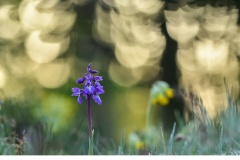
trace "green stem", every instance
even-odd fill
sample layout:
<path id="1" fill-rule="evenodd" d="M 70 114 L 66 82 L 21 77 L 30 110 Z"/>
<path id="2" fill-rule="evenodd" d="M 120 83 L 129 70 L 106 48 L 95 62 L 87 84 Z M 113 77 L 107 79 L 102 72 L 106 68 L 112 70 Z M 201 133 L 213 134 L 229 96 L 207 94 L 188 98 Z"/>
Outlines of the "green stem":
<path id="1" fill-rule="evenodd" d="M 147 119 L 146 124 L 146 128 L 147 128 L 151 127 L 152 123 L 153 109 L 153 107 L 151 105 L 151 101 L 149 98 L 147 109 L 147 116 L 146 121 Z"/>

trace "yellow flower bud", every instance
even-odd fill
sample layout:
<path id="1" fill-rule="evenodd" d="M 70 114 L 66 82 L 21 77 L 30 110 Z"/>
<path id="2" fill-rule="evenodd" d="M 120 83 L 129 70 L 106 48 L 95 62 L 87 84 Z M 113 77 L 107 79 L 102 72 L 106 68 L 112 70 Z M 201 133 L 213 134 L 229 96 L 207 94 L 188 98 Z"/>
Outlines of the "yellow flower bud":
<path id="1" fill-rule="evenodd" d="M 173 98 L 174 96 L 174 90 L 170 88 L 166 89 L 166 96 L 169 98 Z"/>
<path id="2" fill-rule="evenodd" d="M 144 147 L 144 143 L 141 141 L 139 141 L 135 144 L 135 148 L 138 149 L 138 150 L 143 148 Z"/>
<path id="3" fill-rule="evenodd" d="M 160 105 L 165 106 L 169 104 L 169 99 L 166 97 L 162 95 L 159 95 L 158 98 L 158 102 L 159 100 Z"/>

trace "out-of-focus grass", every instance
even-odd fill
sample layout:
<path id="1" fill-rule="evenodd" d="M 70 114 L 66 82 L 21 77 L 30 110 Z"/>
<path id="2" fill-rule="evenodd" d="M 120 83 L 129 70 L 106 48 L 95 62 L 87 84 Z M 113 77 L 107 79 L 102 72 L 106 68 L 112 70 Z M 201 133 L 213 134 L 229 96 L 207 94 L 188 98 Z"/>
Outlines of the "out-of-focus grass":
<path id="1" fill-rule="evenodd" d="M 228 108 L 220 115 L 214 119 L 209 120 L 205 112 L 202 112 L 205 121 L 195 118 L 179 129 L 175 130 L 177 124 L 174 124 L 173 129 L 170 135 L 166 135 L 161 127 L 149 127 L 143 132 L 134 132 L 127 136 L 123 132 L 120 144 L 116 144 L 111 137 L 105 137 L 96 131 L 94 137 L 94 154 L 97 155 L 236 155 L 240 154 L 240 114 L 238 110 L 239 106 L 237 102 L 232 100 L 230 92 L 227 97 L 228 101 Z M 49 124 L 43 120 L 34 119 L 28 109 L 32 105 L 28 104 L 20 103 L 14 100 L 8 100 L 1 104 L 0 117 L 0 154 L 5 155 L 32 155 L 30 154 L 39 155 L 87 155 L 88 147 L 88 138 L 86 126 L 84 126 L 84 119 L 69 131 L 64 131 L 56 134 L 52 132 L 52 124 Z M 22 118 L 30 122 L 24 126 L 21 121 Z M 20 109 L 19 105 L 25 105 L 24 110 Z"/>

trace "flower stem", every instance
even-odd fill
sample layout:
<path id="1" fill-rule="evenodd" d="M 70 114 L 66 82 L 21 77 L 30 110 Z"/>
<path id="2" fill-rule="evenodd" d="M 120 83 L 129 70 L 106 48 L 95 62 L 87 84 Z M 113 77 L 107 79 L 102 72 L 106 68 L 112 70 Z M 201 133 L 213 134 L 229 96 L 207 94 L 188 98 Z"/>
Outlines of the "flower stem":
<path id="1" fill-rule="evenodd" d="M 93 155 L 93 139 L 92 124 L 92 120 L 91 111 L 90 100 L 91 96 L 88 95 L 87 99 L 88 103 L 88 118 L 89 132 L 89 148 L 88 155 Z"/>

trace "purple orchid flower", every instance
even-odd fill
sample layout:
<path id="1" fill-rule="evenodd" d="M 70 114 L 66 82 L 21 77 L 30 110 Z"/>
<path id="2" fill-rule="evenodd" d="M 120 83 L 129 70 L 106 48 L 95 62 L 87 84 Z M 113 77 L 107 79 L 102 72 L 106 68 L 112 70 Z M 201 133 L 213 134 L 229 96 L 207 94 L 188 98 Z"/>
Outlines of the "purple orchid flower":
<path id="1" fill-rule="evenodd" d="M 91 64 L 89 64 L 87 68 L 87 74 L 85 73 L 83 77 L 80 78 L 75 82 L 82 85 L 85 81 L 84 88 L 82 89 L 76 88 L 72 88 L 72 92 L 73 92 L 72 96 L 77 96 L 78 98 L 77 100 L 80 105 L 83 101 L 81 97 L 82 96 L 83 96 L 87 99 L 92 97 L 95 102 L 99 105 L 103 104 L 102 103 L 101 99 L 99 95 L 104 93 L 103 86 L 99 85 L 101 84 L 98 82 L 103 80 L 102 76 L 93 76 L 90 74 L 94 74 L 98 72 L 97 70 L 91 70 Z"/>
<path id="2" fill-rule="evenodd" d="M 103 80 L 102 76 L 92 76 L 92 74 L 94 74 L 98 72 L 97 70 L 92 70 L 91 68 L 91 64 L 89 64 L 87 68 L 87 73 L 85 73 L 83 77 L 79 78 L 75 83 L 82 84 L 84 83 L 84 88 L 82 89 L 76 87 L 72 88 L 72 92 L 73 92 L 71 96 L 76 96 L 78 97 L 77 100 L 79 104 L 82 104 L 83 100 L 82 101 L 82 96 L 83 96 L 87 99 L 88 103 L 88 116 L 89 132 L 89 136 L 91 140 L 92 138 L 92 123 L 91 110 L 90 101 L 91 97 L 93 98 L 94 102 L 95 102 L 99 105 L 103 104 L 99 95 L 104 93 L 103 86 L 99 85 L 101 84 L 98 82 Z"/>

